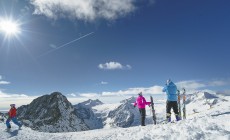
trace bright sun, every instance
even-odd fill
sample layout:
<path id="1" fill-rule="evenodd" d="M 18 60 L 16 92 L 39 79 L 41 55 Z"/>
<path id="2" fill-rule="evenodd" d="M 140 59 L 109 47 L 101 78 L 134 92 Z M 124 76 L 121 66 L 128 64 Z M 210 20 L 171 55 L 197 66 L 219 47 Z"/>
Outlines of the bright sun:
<path id="1" fill-rule="evenodd" d="M 0 20 L 0 32 L 4 32 L 7 36 L 16 35 L 19 33 L 20 33 L 20 29 L 19 24 L 13 21 L 9 20 Z"/>

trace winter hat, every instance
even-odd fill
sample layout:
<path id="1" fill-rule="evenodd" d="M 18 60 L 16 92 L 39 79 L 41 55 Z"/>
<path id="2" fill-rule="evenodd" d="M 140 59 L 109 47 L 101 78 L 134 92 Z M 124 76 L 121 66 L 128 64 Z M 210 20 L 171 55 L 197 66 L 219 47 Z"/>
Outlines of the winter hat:
<path id="1" fill-rule="evenodd" d="M 142 92 L 139 92 L 138 95 L 141 96 L 142 96 Z"/>
<path id="2" fill-rule="evenodd" d="M 167 86 L 171 81 L 171 79 L 168 79 L 166 82 Z"/>
<path id="3" fill-rule="evenodd" d="M 10 104 L 11 107 L 15 107 L 15 104 Z"/>

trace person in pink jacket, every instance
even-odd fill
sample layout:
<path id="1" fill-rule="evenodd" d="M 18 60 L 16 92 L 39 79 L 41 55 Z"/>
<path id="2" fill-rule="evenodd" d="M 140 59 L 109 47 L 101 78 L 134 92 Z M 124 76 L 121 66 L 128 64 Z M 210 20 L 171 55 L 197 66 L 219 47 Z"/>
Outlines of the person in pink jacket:
<path id="1" fill-rule="evenodd" d="M 146 100 L 143 96 L 141 91 L 140 93 L 138 93 L 139 96 L 137 98 L 135 104 L 134 102 L 134 107 L 138 106 L 140 114 L 141 114 L 141 126 L 145 126 L 145 120 L 146 112 L 145 107 L 146 105 L 150 105 L 152 103 L 150 102 L 146 102 Z"/>

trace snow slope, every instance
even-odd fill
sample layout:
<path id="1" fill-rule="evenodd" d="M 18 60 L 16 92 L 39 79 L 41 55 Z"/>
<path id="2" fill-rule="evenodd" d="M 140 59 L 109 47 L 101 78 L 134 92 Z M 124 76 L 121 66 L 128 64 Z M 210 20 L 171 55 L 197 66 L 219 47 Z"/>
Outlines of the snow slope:
<path id="1" fill-rule="evenodd" d="M 3 140 L 63 140 L 61 139 L 68 140 L 124 140 L 128 139 L 137 140 L 167 139 L 184 140 L 204 139 L 211 140 L 230 140 L 230 121 L 229 123 L 230 115 L 230 96 L 218 96 L 218 100 L 210 109 L 206 105 L 202 106 L 199 103 L 205 104 L 206 98 L 203 93 L 198 93 L 197 92 L 198 96 L 194 95 L 194 96 L 188 104 L 187 110 L 195 108 L 200 109 L 198 113 L 192 113 L 188 115 L 186 120 L 184 120 L 174 123 L 163 124 L 153 125 L 150 121 L 145 127 L 137 126 L 126 128 L 119 128 L 100 129 L 85 131 L 78 132 L 56 133 L 52 133 L 38 132 L 26 127 L 23 127 L 22 130 L 18 130 L 17 126 L 13 125 L 11 126 L 13 127 L 11 132 L 6 132 L 5 129 L 6 128 L 4 123 L 0 123 L 0 139 Z M 158 102 L 155 107 L 156 107 L 157 115 L 159 121 L 164 119 L 165 109 L 165 102 Z M 101 105 L 97 107 L 98 110 L 107 108 L 107 112 L 110 110 L 109 106 Z M 120 105 L 111 105 L 111 108 L 115 108 Z M 147 114 L 147 118 L 151 118 L 151 114 Z"/>

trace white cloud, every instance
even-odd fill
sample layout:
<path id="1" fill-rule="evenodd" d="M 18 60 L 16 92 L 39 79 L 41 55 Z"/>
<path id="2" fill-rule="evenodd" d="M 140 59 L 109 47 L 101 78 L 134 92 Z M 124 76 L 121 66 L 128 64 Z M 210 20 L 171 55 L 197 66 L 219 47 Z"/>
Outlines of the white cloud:
<path id="1" fill-rule="evenodd" d="M 101 84 L 102 85 L 107 85 L 109 83 L 107 82 L 102 81 Z"/>
<path id="2" fill-rule="evenodd" d="M 162 92 L 163 86 L 153 85 L 155 86 L 147 87 L 139 87 L 129 88 L 124 90 L 112 91 L 97 93 L 75 93 L 67 94 L 68 99 L 72 104 L 76 104 L 84 101 L 88 99 L 99 99 L 103 101 L 103 102 L 112 103 L 118 102 L 131 96 L 136 96 L 139 92 L 143 92 L 144 96 L 146 94 L 162 94 Z M 186 89 L 186 93 L 190 94 L 194 93 L 198 91 L 206 91 L 211 93 L 215 93 L 217 91 L 209 90 L 208 87 L 212 86 L 216 86 L 216 87 L 225 85 L 227 84 L 228 85 L 229 83 L 225 81 L 217 81 L 205 82 L 193 80 L 188 80 L 190 81 L 182 81 L 175 83 L 178 87 L 179 89 L 184 87 Z M 25 94 L 10 94 L 6 93 L 1 90 L 0 91 L 0 109 L 9 109 L 9 104 L 14 103 L 19 107 L 19 106 L 28 104 L 34 99 L 38 97 L 39 96 L 29 96 Z M 217 92 L 217 93 L 230 96 L 230 90 L 226 90 L 221 92 Z M 103 82 L 106 83 L 108 82 Z"/>
<path id="3" fill-rule="evenodd" d="M 229 90 L 219 91 L 216 93 L 222 95 L 226 96 L 230 96 L 230 90 L 228 89 Z"/>
<path id="4" fill-rule="evenodd" d="M 7 81 L 0 81 L 0 85 L 4 85 L 9 84 L 11 83 Z"/>
<path id="5" fill-rule="evenodd" d="M 91 98 L 92 98 L 100 96 L 99 94 L 95 93 L 83 93 L 78 95 L 82 96 L 80 97 Z"/>
<path id="6" fill-rule="evenodd" d="M 7 81 L 3 81 L 3 78 L 1 74 L 0 77 L 0 85 L 4 85 L 9 84 L 11 83 Z"/>
<path id="7" fill-rule="evenodd" d="M 35 8 L 34 14 L 43 15 L 47 16 L 47 17 L 55 19 L 60 18 L 68 18 L 84 20 L 89 21 L 93 21 L 97 19 L 101 19 L 112 20 L 125 16 L 131 13 L 136 9 L 136 5 L 134 4 L 139 1 L 137 0 L 30 0 L 30 2 Z M 153 0 L 147 0 L 149 5 Z"/>
<path id="8" fill-rule="evenodd" d="M 126 69 L 131 69 L 132 67 L 130 65 L 126 65 Z"/>
<path id="9" fill-rule="evenodd" d="M 203 83 L 193 80 L 188 80 L 190 81 L 181 81 L 174 84 L 178 85 L 176 86 L 181 89 L 182 88 L 184 88 L 188 90 L 198 90 L 198 89 L 206 87 L 207 85 Z"/>
<path id="10" fill-rule="evenodd" d="M 183 87 L 184 88 L 186 89 L 186 93 L 190 94 L 194 93 L 198 91 L 205 91 L 211 93 L 216 93 L 216 92 L 220 93 L 224 93 L 229 94 L 225 91 L 219 91 L 221 92 L 217 91 L 208 89 L 211 88 L 218 88 L 228 85 L 230 85 L 229 79 L 225 79 L 227 80 L 215 80 L 207 82 L 202 81 L 190 80 L 186 81 L 182 81 L 175 83 L 180 91 Z"/>
<path id="11" fill-rule="evenodd" d="M 96 93 L 70 93 L 72 94 L 67 94 L 68 97 L 73 98 L 71 97 L 82 98 L 92 98 L 100 96 L 100 94 Z"/>
<path id="12" fill-rule="evenodd" d="M 123 69 L 131 69 L 131 66 L 129 65 L 124 66 L 118 62 L 108 62 L 104 64 L 99 64 L 98 67 L 100 69 L 110 70 Z"/>
<path id="13" fill-rule="evenodd" d="M 28 97 L 27 95 L 23 94 L 9 94 L 3 93 L 1 90 L 0 93 L 0 98 L 15 98 Z"/>
<path id="14" fill-rule="evenodd" d="M 212 81 L 207 84 L 210 86 L 224 86 L 229 84 L 229 82 L 228 81 L 216 80 L 217 81 Z"/>
<path id="15" fill-rule="evenodd" d="M 38 97 L 36 96 L 30 96 L 23 94 L 11 94 L 5 93 L 0 90 L 0 109 L 3 110 L 7 110 L 11 107 L 8 106 L 13 103 L 16 104 L 17 107 L 19 107 L 19 106 L 28 104 L 34 99 Z"/>
<path id="16" fill-rule="evenodd" d="M 66 95 L 72 97 L 76 97 L 79 96 L 73 93 L 69 94 Z"/>
<path id="17" fill-rule="evenodd" d="M 198 90 L 210 87 L 219 87 L 223 86 L 230 85 L 230 84 L 229 80 L 215 80 L 207 82 L 201 81 L 191 80 L 187 80 L 189 81 L 181 81 L 176 83 L 176 84 L 178 87 L 179 88 L 185 88 L 189 90 Z"/>
<path id="18" fill-rule="evenodd" d="M 126 90 L 121 90 L 113 92 L 102 92 L 102 96 L 117 96 L 132 95 L 136 95 L 140 92 L 142 92 L 144 94 L 161 94 L 162 92 L 163 87 L 159 86 L 155 85 L 157 86 L 147 87 L 148 88 L 143 87 L 135 88 L 130 88 Z"/>

